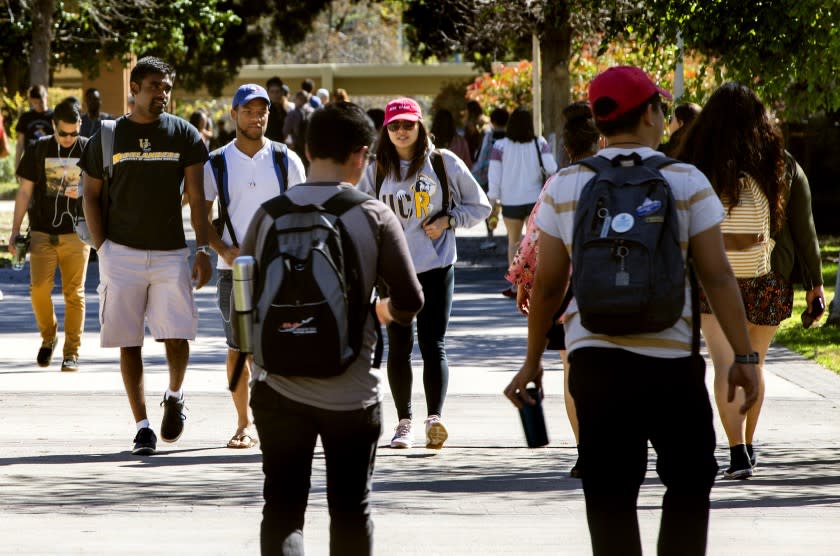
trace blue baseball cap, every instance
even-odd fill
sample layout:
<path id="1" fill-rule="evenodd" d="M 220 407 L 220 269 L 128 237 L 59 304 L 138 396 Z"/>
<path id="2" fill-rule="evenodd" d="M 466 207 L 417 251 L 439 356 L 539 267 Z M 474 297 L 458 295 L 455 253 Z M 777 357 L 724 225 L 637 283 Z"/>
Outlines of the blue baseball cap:
<path id="1" fill-rule="evenodd" d="M 262 86 L 255 84 L 244 84 L 238 88 L 233 97 L 232 107 L 236 108 L 249 102 L 255 99 L 263 99 L 270 106 L 270 100 L 267 91 Z"/>

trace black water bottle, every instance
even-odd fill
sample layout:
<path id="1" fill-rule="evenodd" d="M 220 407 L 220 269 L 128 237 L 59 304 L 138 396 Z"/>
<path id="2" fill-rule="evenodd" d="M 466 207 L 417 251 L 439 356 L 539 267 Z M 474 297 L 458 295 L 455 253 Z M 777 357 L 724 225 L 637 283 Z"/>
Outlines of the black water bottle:
<path id="1" fill-rule="evenodd" d="M 528 447 L 533 448 L 546 446 L 549 442 L 543 409 L 541 390 L 536 387 L 531 387 L 526 389 L 527 394 L 536 402 L 533 406 L 524 402 L 519 411 Z"/>

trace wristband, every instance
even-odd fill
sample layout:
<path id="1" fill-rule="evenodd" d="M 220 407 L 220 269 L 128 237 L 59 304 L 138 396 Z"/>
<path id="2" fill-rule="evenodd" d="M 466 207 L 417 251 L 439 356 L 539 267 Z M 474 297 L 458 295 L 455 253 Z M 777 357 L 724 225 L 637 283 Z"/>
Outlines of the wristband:
<path id="1" fill-rule="evenodd" d="M 202 246 L 197 246 L 195 251 L 196 255 L 200 253 L 201 253 L 209 257 L 211 254 L 210 249 L 208 245 L 200 245 Z"/>
<path id="2" fill-rule="evenodd" d="M 751 353 L 746 355 L 741 355 L 735 354 L 734 359 L 735 363 L 742 364 L 759 364 L 759 355 L 756 351 Z"/>

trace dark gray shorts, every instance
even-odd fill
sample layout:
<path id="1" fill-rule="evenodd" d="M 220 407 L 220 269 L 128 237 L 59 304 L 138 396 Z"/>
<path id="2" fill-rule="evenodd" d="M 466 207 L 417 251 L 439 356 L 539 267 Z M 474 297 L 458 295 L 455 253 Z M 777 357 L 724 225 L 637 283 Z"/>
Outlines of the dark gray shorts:
<path id="1" fill-rule="evenodd" d="M 230 321 L 232 310 L 232 270 L 218 269 L 217 292 L 217 303 L 220 311 L 227 344 L 230 348 L 239 350 L 238 346 L 234 342 L 232 326 Z"/>

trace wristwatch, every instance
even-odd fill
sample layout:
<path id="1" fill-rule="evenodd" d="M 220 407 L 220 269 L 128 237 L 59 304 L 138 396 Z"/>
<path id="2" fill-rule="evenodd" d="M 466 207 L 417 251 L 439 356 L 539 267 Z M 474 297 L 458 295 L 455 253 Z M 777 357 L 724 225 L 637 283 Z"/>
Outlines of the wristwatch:
<path id="1" fill-rule="evenodd" d="M 448 219 L 449 227 L 450 229 L 454 229 L 456 227 L 457 221 L 455 217 L 451 215 L 450 215 Z"/>
<path id="2" fill-rule="evenodd" d="M 202 246 L 197 246 L 195 251 L 196 255 L 200 253 L 201 253 L 209 257 L 212 254 L 208 245 L 200 245 Z"/>
<path id="3" fill-rule="evenodd" d="M 759 364 L 759 354 L 755 351 L 751 353 L 746 355 L 740 355 L 736 354 L 734 357 L 735 363 L 744 364 Z"/>

